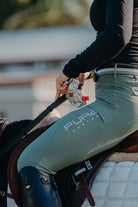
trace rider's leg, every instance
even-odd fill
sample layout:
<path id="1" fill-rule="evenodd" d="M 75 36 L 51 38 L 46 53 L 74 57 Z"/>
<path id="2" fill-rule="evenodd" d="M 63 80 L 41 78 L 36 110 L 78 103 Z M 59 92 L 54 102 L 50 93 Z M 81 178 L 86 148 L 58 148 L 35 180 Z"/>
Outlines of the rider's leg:
<path id="1" fill-rule="evenodd" d="M 138 96 L 137 92 L 138 84 L 136 77 L 123 75 L 118 77 L 114 80 L 112 74 L 107 76 L 101 76 L 98 81 L 96 85 L 96 92 L 97 100 L 93 103 L 69 114 L 64 117 L 52 126 L 29 146 L 27 147 L 21 155 L 18 161 L 18 170 L 21 174 L 22 169 L 25 167 L 31 166 L 37 169 L 43 174 L 47 176 L 54 174 L 61 169 L 68 166 L 89 158 L 94 155 L 111 147 L 117 144 L 122 141 L 125 137 L 136 130 L 137 130 L 138 120 L 138 112 L 137 108 L 138 104 Z M 37 188 L 36 184 L 34 187 Z"/>

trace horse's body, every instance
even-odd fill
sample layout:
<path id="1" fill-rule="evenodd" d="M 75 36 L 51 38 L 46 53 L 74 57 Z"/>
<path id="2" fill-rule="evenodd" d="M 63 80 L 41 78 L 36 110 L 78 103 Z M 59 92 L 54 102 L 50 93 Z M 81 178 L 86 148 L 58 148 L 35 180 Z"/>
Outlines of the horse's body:
<path id="1" fill-rule="evenodd" d="M 121 152 L 113 154 L 108 161 L 106 161 L 97 174 L 91 186 L 90 185 L 90 190 L 93 195 L 96 204 L 95 207 L 107 207 L 111 206 L 116 207 L 122 207 L 126 206 L 129 207 L 134 206 L 132 207 L 137 207 L 138 201 L 138 153 L 119 153 Z M 7 206 L 10 207 L 17 207 L 16 203 L 12 200 L 8 198 Z M 82 206 L 83 207 L 90 207 L 90 205 L 87 199 L 86 199 Z"/>
<path id="2" fill-rule="evenodd" d="M 96 202 L 96 207 L 104 207 L 104 203 L 107 203 L 106 207 L 111 206 L 110 203 L 111 201 L 115 207 L 124 207 L 123 204 L 128 201 L 127 207 L 130 201 L 133 203 L 133 207 L 135 207 L 135 202 L 138 202 L 138 196 L 136 196 L 135 192 L 138 191 L 138 185 L 135 184 L 135 191 L 131 190 L 133 182 L 138 182 L 137 176 L 136 172 L 138 168 L 138 164 L 132 160 L 129 163 L 127 159 L 121 164 L 119 159 L 119 165 L 114 162 L 103 163 L 113 154 L 117 151 L 123 152 L 127 156 L 129 152 L 132 158 L 138 151 L 138 131 L 127 138 L 120 144 L 85 161 L 76 165 L 71 166 L 58 172 L 56 176 L 55 176 L 61 198 L 62 199 L 63 207 L 87 207 L 91 205 L 94 205 L 94 201 L 90 191 L 93 195 Z M 1 190 L 6 190 L 7 180 L 6 176 L 7 166 L 8 162 L 8 180 L 10 187 L 11 192 L 17 204 L 21 207 L 20 200 L 21 202 L 20 187 L 18 178 L 17 167 L 17 160 L 21 153 L 25 148 L 29 144 L 34 140 L 42 133 L 48 128 L 46 127 L 41 127 L 41 128 L 34 130 L 21 141 L 19 143 L 13 150 L 8 152 L 1 160 L 1 184 Z M 0 206 L 7 207 L 5 198 L 0 199 Z M 135 180 L 131 178 L 131 173 L 126 175 L 125 173 L 129 171 L 132 172 L 132 177 L 134 176 Z M 17 128 L 13 125 L 11 126 L 12 131 Z M 10 126 L 8 132 L 10 136 L 6 136 L 11 138 Z M 18 130 L 15 132 L 17 133 L 22 127 L 18 125 Z M 121 187 L 121 183 L 128 187 Z M 121 169 L 122 174 L 120 174 L 120 166 L 122 166 Z M 12 207 L 9 204 L 9 199 L 8 202 L 8 207 Z M 112 181 L 113 185 L 108 181 Z M 125 180 L 120 180 L 125 177 Z M 16 206 L 14 202 L 13 204 L 14 207 Z M 131 169 L 131 165 L 132 166 L 134 170 Z M 88 198 L 89 202 L 85 199 Z M 104 165 L 101 169 L 101 167 L 104 163 Z M 4 140 L 5 143 L 7 140 Z M 118 192 L 121 190 L 119 194 Z"/>
<path id="3" fill-rule="evenodd" d="M 85 203 L 86 197 L 87 197 L 91 206 L 94 205 L 93 199 L 88 191 L 87 185 L 86 185 L 84 177 L 85 177 L 88 184 L 96 202 L 99 207 L 99 202 L 107 202 L 115 199 L 115 202 L 124 202 L 124 196 L 126 196 L 126 200 L 131 200 L 135 202 L 134 195 L 135 191 L 131 190 L 131 186 L 134 181 L 131 176 L 135 176 L 135 182 L 138 182 L 138 177 L 134 175 L 137 169 L 137 163 L 132 162 L 128 162 L 128 160 L 124 160 L 122 161 L 126 161 L 121 164 L 119 159 L 119 164 L 115 164 L 115 162 L 110 162 L 105 164 L 102 169 L 101 167 L 106 160 L 114 153 L 118 151 L 119 155 L 124 154 L 125 152 L 126 156 L 132 157 L 137 154 L 138 150 L 138 131 L 127 138 L 120 144 L 89 159 L 83 162 L 69 167 L 58 172 L 55 178 L 57 182 L 61 198 L 63 203 L 63 207 L 71 207 L 90 206 L 87 201 Z M 41 128 L 34 131 L 19 144 L 13 152 L 11 156 L 8 168 L 8 172 L 9 182 L 12 192 L 17 203 L 20 203 L 20 189 L 18 185 L 18 177 L 16 165 L 18 157 L 24 148 L 46 130 L 46 128 Z M 138 184 L 135 188 L 135 190 L 138 190 Z M 117 161 L 116 159 L 112 157 L 113 161 Z M 131 165 L 135 169 L 131 170 Z M 122 180 L 124 175 L 126 180 Z M 129 196 L 126 188 L 130 188 L 128 191 Z M 119 188 L 122 192 L 118 193 Z M 138 195 L 135 199 L 138 201 Z M 114 180 L 111 185 L 110 181 Z M 94 178 L 97 173 L 95 181 Z M 118 187 L 115 188 L 117 185 L 118 182 Z M 122 174 L 119 173 L 119 169 L 120 171 Z M 124 165 L 124 170 L 122 169 Z M 129 171 L 133 174 L 129 173 Z M 124 182 L 128 182 L 127 184 Z M 120 186 L 124 185 L 124 187 Z"/>

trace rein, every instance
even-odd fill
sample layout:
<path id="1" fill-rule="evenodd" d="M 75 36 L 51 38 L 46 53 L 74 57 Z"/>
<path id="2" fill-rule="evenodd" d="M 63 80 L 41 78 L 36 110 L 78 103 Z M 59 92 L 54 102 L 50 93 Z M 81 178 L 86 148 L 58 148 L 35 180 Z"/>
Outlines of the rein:
<path id="1" fill-rule="evenodd" d="M 67 94 L 64 94 L 55 101 L 50 105 L 37 117 L 33 120 L 32 119 L 32 123 L 26 127 L 21 129 L 20 133 L 12 139 L 12 141 L 7 144 L 0 152 L 0 157 L 1 157 L 6 153 L 13 147 L 22 139 L 34 128 L 37 124 L 51 112 L 57 107 L 65 101 L 67 100 L 66 95 Z"/>

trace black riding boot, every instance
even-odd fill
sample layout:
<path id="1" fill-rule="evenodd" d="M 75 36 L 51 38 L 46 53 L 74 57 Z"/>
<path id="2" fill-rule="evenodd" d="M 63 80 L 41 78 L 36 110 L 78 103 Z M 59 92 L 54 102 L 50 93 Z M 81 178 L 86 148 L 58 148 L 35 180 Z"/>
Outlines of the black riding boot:
<path id="1" fill-rule="evenodd" d="M 22 207 L 62 207 L 56 184 L 53 176 L 45 176 L 40 173 L 36 168 L 32 167 L 25 167 L 20 171 L 19 176 L 20 176 L 22 189 L 21 188 L 22 198 L 22 203 L 23 203 Z"/>

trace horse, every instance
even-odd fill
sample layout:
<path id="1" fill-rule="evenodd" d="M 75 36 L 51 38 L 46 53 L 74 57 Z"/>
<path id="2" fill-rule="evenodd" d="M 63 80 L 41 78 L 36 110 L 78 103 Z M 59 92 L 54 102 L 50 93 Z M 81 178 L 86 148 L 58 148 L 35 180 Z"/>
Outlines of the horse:
<path id="1" fill-rule="evenodd" d="M 95 192 L 95 186 L 98 181 L 97 177 L 101 177 L 102 166 L 105 166 L 106 161 L 108 160 L 111 162 L 120 162 L 120 159 L 122 162 L 122 158 L 116 158 L 119 154 L 125 153 L 125 155 L 130 157 L 138 152 L 138 130 L 132 134 L 124 139 L 121 143 L 112 148 L 98 154 L 94 156 L 89 159 L 77 164 L 73 165 L 61 170 L 55 175 L 55 179 L 61 199 L 63 207 L 75 207 L 88 206 L 94 206 L 96 198 L 96 203 L 100 202 L 97 199 Z M 15 199 L 14 200 L 17 206 L 22 207 L 23 200 L 21 195 L 20 182 L 18 175 L 17 168 L 17 161 L 20 155 L 25 148 L 38 137 L 43 133 L 60 118 L 56 110 L 56 113 L 51 112 L 49 117 L 45 118 L 26 135 L 21 139 L 7 152 L 0 158 L 0 186 L 1 184 L 0 195 L 2 196 L 0 199 L 0 206 L 7 207 L 7 198 Z M 13 137 L 16 137 L 25 126 L 32 124 L 32 120 L 22 120 L 7 124 L 4 120 L 1 126 L 0 146 L 2 150 L 8 142 L 10 142 Z M 9 183 L 11 193 L 7 193 L 7 187 Z M 138 202 L 138 196 L 137 199 Z"/>

